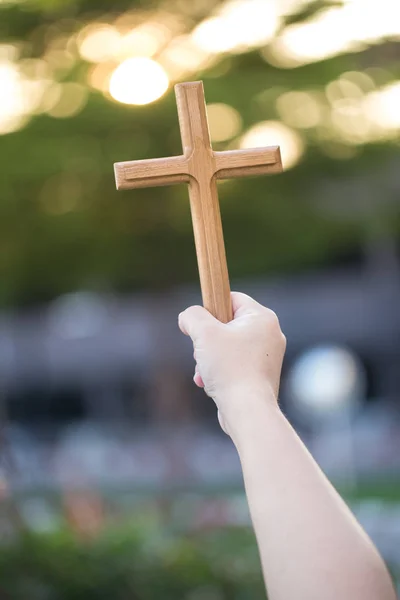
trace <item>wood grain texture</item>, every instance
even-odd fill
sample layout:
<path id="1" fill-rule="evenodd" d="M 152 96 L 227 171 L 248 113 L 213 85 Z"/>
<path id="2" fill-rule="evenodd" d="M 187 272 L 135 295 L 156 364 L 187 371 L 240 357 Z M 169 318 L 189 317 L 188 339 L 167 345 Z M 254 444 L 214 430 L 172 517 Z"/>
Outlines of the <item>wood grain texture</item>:
<path id="1" fill-rule="evenodd" d="M 215 176 L 215 160 L 211 146 L 202 83 L 197 82 L 190 84 L 181 84 L 176 86 L 176 95 L 184 154 L 188 159 L 188 163 L 190 179 L 189 189 L 190 203 L 202 294 L 204 307 L 208 310 L 222 322 L 229 322 L 232 318 L 232 310 L 229 280 L 222 227 Z"/>
<path id="2" fill-rule="evenodd" d="M 114 167 L 117 189 L 130 189 L 144 187 L 148 187 L 169 185 L 177 183 L 189 183 L 188 162 L 186 158 L 182 156 L 177 157 L 142 160 L 131 162 L 126 162 L 116 163 Z"/>
<path id="3" fill-rule="evenodd" d="M 176 183 L 189 183 L 189 194 L 197 258 L 204 307 L 225 324 L 232 319 L 232 311 L 229 280 L 216 180 L 220 179 L 278 172 L 282 170 L 282 165 L 279 147 L 275 146 L 270 147 L 236 151 L 216 152 L 212 150 L 207 118 L 203 86 L 202 82 L 176 84 L 175 89 L 183 150 L 183 154 L 177 157 L 121 162 L 114 165 L 117 189 L 132 189 L 142 187 L 168 185 Z"/>
<path id="4" fill-rule="evenodd" d="M 252 149 L 237 150 L 221 152 L 214 152 L 216 177 L 219 179 L 224 179 L 251 176 L 259 174 L 274 173 L 282 171 L 282 165 L 280 153 L 280 148 L 277 146 L 268 147 Z"/>

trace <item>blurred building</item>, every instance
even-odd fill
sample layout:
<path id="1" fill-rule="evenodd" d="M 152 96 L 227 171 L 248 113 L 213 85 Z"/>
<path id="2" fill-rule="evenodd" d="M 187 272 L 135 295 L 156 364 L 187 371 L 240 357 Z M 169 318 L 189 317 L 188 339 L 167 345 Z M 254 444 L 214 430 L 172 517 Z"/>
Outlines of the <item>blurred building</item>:
<path id="1" fill-rule="evenodd" d="M 223 458 L 227 442 L 218 432 L 215 407 L 192 382 L 193 364 L 191 341 L 179 333 L 176 316 L 186 307 L 200 301 L 197 289 L 185 287 L 158 296 L 145 294 L 130 297 L 101 296 L 80 292 L 58 298 L 49 306 L 16 314 L 3 314 L 1 322 L 1 371 L 3 410 L 9 424 L 21 431 L 28 448 L 38 440 L 54 438 L 62 457 L 75 455 L 71 464 L 75 464 L 90 446 L 111 446 L 119 431 L 135 430 L 136 454 L 148 459 L 121 469 L 120 479 L 156 482 L 166 479 L 217 477 L 223 472 L 228 479 L 238 481 L 240 471 L 234 453 Z M 362 451 L 356 453 L 359 471 L 399 468 L 400 449 L 397 442 L 400 423 L 399 399 L 400 381 L 400 285 L 397 271 L 364 267 L 309 274 L 286 280 L 264 282 L 246 281 L 235 283 L 232 288 L 243 290 L 277 312 L 289 343 L 283 376 L 281 400 L 288 415 L 297 422 L 286 381 L 293 365 L 305 350 L 327 344 L 348 349 L 361 364 L 367 380 L 362 399 L 364 410 L 358 411 L 355 425 Z M 340 435 L 326 436 L 315 447 L 326 467 L 340 472 L 348 456 L 341 453 Z M 119 477 L 116 469 L 103 466 L 110 462 L 122 465 L 122 459 L 107 459 L 99 452 L 96 459 L 98 465 L 88 465 L 88 471 L 98 472 L 99 478 Z M 310 416 L 310 422 L 298 421 L 298 428 L 306 436 L 316 432 Z M 27 470 L 31 475 L 36 470 L 38 479 L 51 473 L 39 465 Z M 221 461 L 212 461 L 210 450 L 214 442 Z M 193 461 L 184 451 L 195 442 Z M 124 449 L 114 447 L 110 455 L 124 453 Z M 170 458 L 165 462 L 167 445 Z M 146 455 L 145 445 L 153 451 Z M 103 428 L 108 428 L 109 442 Z"/>
<path id="2" fill-rule="evenodd" d="M 50 305 L 29 311 L 2 315 L 0 325 L 1 378 L 7 414 L 11 420 L 50 418 L 57 420 L 90 417 L 96 418 L 181 420 L 189 416 L 190 409 L 185 404 L 193 366 L 190 342 L 181 335 L 177 326 L 177 314 L 187 306 L 202 302 L 197 289 L 185 287 L 160 295 L 143 294 L 131 297 L 103 296 L 80 292 L 58 298 Z M 232 287 L 244 291 L 276 311 L 288 341 L 285 373 L 302 350 L 321 344 L 333 344 L 348 347 L 361 359 L 368 376 L 367 397 L 397 401 L 400 385 L 400 280 L 398 272 L 388 269 L 348 269 L 302 275 L 288 280 L 235 282 Z"/>

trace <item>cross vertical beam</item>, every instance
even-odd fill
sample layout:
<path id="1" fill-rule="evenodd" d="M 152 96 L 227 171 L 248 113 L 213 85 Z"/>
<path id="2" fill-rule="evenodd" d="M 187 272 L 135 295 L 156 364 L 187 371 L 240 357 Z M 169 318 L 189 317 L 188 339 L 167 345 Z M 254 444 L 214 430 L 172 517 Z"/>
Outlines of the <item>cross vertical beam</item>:
<path id="1" fill-rule="evenodd" d="M 188 171 L 190 176 L 189 189 L 190 204 L 199 272 L 204 306 L 222 322 L 227 323 L 232 319 L 232 308 L 231 304 L 229 279 L 215 173 L 215 161 L 211 145 L 206 112 L 203 88 L 202 83 L 176 85 L 176 94 L 183 149 L 188 161 Z"/>
<path id="2" fill-rule="evenodd" d="M 175 87 L 183 151 L 183 155 L 176 157 L 118 163 L 114 165 L 117 189 L 128 189 L 177 183 L 189 183 L 189 194 L 196 250 L 203 301 L 205 308 L 221 321 L 227 324 L 232 318 L 232 311 L 229 280 L 216 180 L 220 179 L 282 171 L 282 166 L 279 147 L 275 146 L 248 150 L 217 152 L 212 151 L 207 118 L 203 86 L 202 82 L 179 83 Z"/>

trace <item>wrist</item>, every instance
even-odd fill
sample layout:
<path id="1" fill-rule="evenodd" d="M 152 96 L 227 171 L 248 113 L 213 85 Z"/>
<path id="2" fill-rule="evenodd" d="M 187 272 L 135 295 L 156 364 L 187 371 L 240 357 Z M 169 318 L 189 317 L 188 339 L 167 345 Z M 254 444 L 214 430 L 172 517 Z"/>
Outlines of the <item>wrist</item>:
<path id="1" fill-rule="evenodd" d="M 242 386 L 235 386 L 235 390 L 227 391 L 215 400 L 221 411 L 229 433 L 239 453 L 243 449 L 254 440 L 255 436 L 262 438 L 268 431 L 273 421 L 278 417 L 283 415 L 278 404 L 276 395 L 270 385 L 244 385 Z"/>
<path id="2" fill-rule="evenodd" d="M 238 427 L 234 431 L 232 438 L 239 456 L 242 466 L 250 460 L 250 462 L 271 451 L 271 447 L 275 447 L 276 443 L 289 423 L 277 403 L 273 404 L 269 403 L 261 409 L 255 414 L 253 419 L 245 421 Z"/>

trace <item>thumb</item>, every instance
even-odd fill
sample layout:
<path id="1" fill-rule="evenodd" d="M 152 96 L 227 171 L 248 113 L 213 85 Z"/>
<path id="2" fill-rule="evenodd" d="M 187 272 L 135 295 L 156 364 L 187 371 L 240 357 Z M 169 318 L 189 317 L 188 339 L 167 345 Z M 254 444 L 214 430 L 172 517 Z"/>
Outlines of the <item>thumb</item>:
<path id="1" fill-rule="evenodd" d="M 206 309 L 200 306 L 191 306 L 181 313 L 179 314 L 178 321 L 179 327 L 182 333 L 191 337 L 194 342 L 206 324 L 207 325 L 213 325 L 219 323 Z"/>

